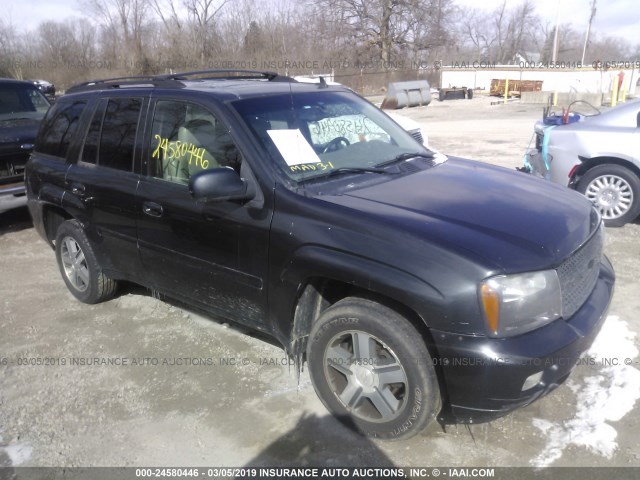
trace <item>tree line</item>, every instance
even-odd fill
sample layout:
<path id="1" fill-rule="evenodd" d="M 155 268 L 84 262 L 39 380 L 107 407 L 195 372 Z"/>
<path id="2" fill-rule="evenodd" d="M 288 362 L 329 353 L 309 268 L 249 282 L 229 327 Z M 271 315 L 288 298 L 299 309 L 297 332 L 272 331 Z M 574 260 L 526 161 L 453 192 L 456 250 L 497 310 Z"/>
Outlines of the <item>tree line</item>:
<path id="1" fill-rule="evenodd" d="M 271 70 L 290 75 L 334 73 L 357 90 L 380 87 L 390 72 L 400 72 L 409 79 L 433 74 L 435 65 L 478 62 L 493 64 L 515 64 L 523 60 L 546 63 L 551 59 L 555 26 L 542 20 L 535 12 L 535 1 L 504 2 L 493 11 L 463 7 L 453 0 L 77 0 L 84 17 L 58 21 L 45 21 L 32 31 L 21 31 L 9 21 L 0 19 L 0 76 L 48 79 L 63 89 L 75 83 L 95 78 L 221 68 Z M 585 58 L 586 65 L 597 60 L 634 60 L 640 56 L 640 46 L 625 39 L 592 31 Z M 575 62 L 581 59 L 586 33 L 564 23 L 558 30 L 557 60 Z M 584 18 L 585 28 L 590 12 L 585 4 Z"/>

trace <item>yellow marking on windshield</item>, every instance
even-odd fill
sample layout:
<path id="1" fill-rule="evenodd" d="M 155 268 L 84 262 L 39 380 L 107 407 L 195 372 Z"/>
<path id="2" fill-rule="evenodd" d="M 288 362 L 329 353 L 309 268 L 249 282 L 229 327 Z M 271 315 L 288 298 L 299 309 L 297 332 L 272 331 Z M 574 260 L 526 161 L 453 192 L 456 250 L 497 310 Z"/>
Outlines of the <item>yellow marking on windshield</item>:
<path id="1" fill-rule="evenodd" d="M 324 171 L 330 169 L 335 168 L 332 162 L 318 162 L 311 164 L 304 164 L 294 165 L 290 166 L 291 171 L 294 172 L 319 171 Z"/>

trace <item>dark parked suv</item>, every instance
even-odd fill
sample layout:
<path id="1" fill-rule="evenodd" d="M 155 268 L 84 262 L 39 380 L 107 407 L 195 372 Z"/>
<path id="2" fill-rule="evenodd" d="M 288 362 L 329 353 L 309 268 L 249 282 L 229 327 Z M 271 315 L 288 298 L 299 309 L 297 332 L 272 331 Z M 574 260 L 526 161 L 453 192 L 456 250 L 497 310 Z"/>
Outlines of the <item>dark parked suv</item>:
<path id="1" fill-rule="evenodd" d="M 49 102 L 33 83 L 9 79 L 0 79 L 0 213 L 18 207 L 24 207 L 27 203 L 25 194 L 24 179 L 24 169 L 35 140 L 39 125 L 49 107 Z"/>
<path id="2" fill-rule="evenodd" d="M 345 87 L 305 84 L 275 74 L 255 72 L 202 72 L 168 76 L 98 81 L 74 87 L 53 106 L 44 121 L 26 175 L 30 211 L 39 234 L 54 247 L 62 277 L 72 294 L 85 303 L 99 302 L 115 295 L 118 281 L 127 280 L 273 336 L 300 365 L 306 359 L 314 387 L 328 409 L 364 433 L 381 438 L 398 438 L 413 435 L 438 415 L 442 422 L 476 422 L 498 417 L 549 392 L 566 379 L 579 356 L 589 347 L 605 319 L 614 286 L 614 271 L 603 253 L 603 225 L 597 210 L 580 194 L 506 169 L 431 153 L 382 112 Z"/>

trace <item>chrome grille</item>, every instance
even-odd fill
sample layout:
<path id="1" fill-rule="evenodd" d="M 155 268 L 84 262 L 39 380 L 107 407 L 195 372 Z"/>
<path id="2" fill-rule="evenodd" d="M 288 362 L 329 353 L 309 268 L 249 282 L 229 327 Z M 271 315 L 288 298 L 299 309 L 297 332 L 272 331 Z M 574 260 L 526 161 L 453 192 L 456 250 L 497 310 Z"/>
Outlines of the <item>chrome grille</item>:
<path id="1" fill-rule="evenodd" d="M 574 315 L 579 308 L 583 305 L 595 287 L 599 274 L 600 266 L 604 243 L 604 234 L 602 224 L 589 241 L 573 254 L 557 270 L 561 289 L 563 318 L 567 319 Z"/>

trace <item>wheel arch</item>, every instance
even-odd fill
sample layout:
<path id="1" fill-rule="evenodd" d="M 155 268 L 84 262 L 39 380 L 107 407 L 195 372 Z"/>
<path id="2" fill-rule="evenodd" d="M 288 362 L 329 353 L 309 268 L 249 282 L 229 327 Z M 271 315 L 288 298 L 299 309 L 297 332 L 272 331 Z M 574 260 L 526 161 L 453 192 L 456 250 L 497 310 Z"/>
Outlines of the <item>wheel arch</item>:
<path id="1" fill-rule="evenodd" d="M 379 303 L 410 319 L 415 326 L 428 331 L 429 326 L 427 321 L 414 309 L 385 293 L 361 287 L 352 283 L 348 283 L 328 277 L 316 276 L 305 279 L 298 287 L 299 294 L 294 305 L 293 322 L 292 327 L 293 331 L 309 331 L 313 320 L 329 307 L 342 299 L 349 297 L 356 297 L 365 298 Z"/>
<path id="2" fill-rule="evenodd" d="M 395 311 L 408 320 L 418 331 L 424 339 L 430 354 L 434 357 L 438 356 L 430 331 L 430 314 L 442 316 L 439 304 L 443 297 L 437 289 L 417 277 L 391 266 L 372 260 L 319 247 L 308 247 L 296 253 L 295 258 L 282 275 L 282 279 L 297 283 L 297 293 L 291 309 L 287 349 L 294 358 L 300 359 L 305 351 L 309 333 L 314 321 L 329 307 L 344 298 L 352 296 L 364 298 L 375 301 Z"/>
<path id="3" fill-rule="evenodd" d="M 46 239 L 51 247 L 53 248 L 57 230 L 63 222 L 73 219 L 74 217 L 61 207 L 47 203 L 42 206 L 42 217 Z"/>
<path id="4" fill-rule="evenodd" d="M 633 172 L 640 178 L 640 167 L 631 161 L 617 157 L 611 156 L 599 156 L 594 158 L 578 157 L 582 162 L 574 171 L 570 179 L 570 185 L 573 189 L 577 189 L 578 184 L 580 180 L 588 171 L 597 166 L 609 164 L 618 165 L 626 168 Z"/>
<path id="5" fill-rule="evenodd" d="M 80 221 L 74 217 L 61 222 L 56 230 L 55 250 L 57 263 L 64 282 L 71 294 L 83 303 L 92 304 L 99 303 L 114 296 L 118 287 L 118 282 L 104 274 L 96 255 Z M 74 252 L 73 260 L 67 255 L 70 272 L 64 265 L 64 251 L 65 245 L 68 252 Z M 57 211 L 51 218 L 60 220 L 60 215 Z M 75 244 L 75 248 L 69 249 L 69 243 Z M 82 280 L 82 284 L 78 285 L 78 280 Z"/>

